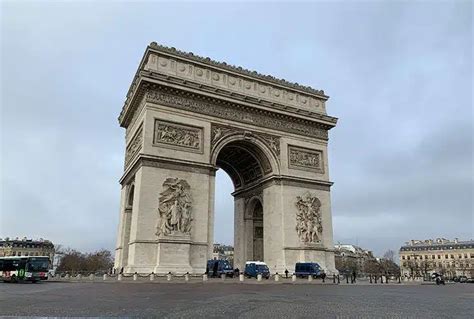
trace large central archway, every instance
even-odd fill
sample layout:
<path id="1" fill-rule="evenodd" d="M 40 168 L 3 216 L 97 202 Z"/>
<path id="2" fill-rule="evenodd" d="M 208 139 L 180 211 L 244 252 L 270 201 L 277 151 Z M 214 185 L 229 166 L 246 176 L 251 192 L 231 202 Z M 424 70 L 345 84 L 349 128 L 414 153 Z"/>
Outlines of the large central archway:
<path id="1" fill-rule="evenodd" d="M 233 194 L 236 198 L 236 205 L 234 205 L 234 267 L 241 269 L 244 267 L 245 262 L 250 260 L 265 261 L 264 205 L 262 189 L 262 182 L 274 174 L 274 170 L 278 168 L 272 168 L 271 160 L 274 160 L 273 155 L 266 155 L 270 152 L 258 137 L 243 133 L 228 136 L 219 141 L 213 151 L 213 163 L 219 168 L 224 170 L 229 176 L 234 186 L 234 190 Z M 243 199 L 243 204 L 237 205 L 238 199 Z"/>

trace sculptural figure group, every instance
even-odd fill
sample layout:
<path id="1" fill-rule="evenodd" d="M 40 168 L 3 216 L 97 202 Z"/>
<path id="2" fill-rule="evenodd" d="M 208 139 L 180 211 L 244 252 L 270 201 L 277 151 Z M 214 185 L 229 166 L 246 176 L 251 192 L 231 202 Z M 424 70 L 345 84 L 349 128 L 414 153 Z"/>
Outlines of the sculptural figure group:
<path id="1" fill-rule="evenodd" d="M 192 201 L 189 184 L 184 180 L 176 178 L 168 178 L 163 184 L 165 190 L 160 193 L 158 210 L 159 216 L 157 234 L 159 236 L 164 236 L 172 234 L 189 234 L 191 230 L 191 224 L 192 220 L 191 213 L 191 205 Z"/>
<path id="2" fill-rule="evenodd" d="M 296 206 L 298 210 L 296 216 L 297 223 L 296 230 L 301 241 L 305 243 L 317 243 L 320 239 L 319 234 L 321 234 L 323 229 L 320 210 L 321 206 L 320 200 L 316 197 L 307 192 L 302 196 L 297 196 Z"/>

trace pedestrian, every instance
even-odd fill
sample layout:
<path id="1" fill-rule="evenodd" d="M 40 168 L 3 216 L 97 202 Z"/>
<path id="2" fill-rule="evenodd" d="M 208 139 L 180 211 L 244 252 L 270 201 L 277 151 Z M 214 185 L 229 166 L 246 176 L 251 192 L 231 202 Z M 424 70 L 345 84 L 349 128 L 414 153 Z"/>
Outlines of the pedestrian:
<path id="1" fill-rule="evenodd" d="M 289 273 L 288 269 L 285 269 L 285 275 L 287 279 L 288 277 L 288 273 Z"/>
<path id="2" fill-rule="evenodd" d="M 353 278 L 353 283 L 357 282 L 356 281 L 356 273 L 354 269 L 352 274 Z"/>
<path id="3" fill-rule="evenodd" d="M 217 277 L 218 267 L 218 262 L 216 259 L 213 266 L 213 277 Z"/>

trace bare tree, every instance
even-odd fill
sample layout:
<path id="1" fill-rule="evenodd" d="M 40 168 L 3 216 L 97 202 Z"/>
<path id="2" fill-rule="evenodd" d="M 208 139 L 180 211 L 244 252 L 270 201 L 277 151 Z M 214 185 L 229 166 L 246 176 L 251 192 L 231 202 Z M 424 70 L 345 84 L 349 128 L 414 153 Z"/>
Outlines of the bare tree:
<path id="1" fill-rule="evenodd" d="M 110 251 L 104 249 L 91 253 L 84 253 L 68 248 L 63 250 L 63 254 L 58 266 L 57 270 L 60 271 L 78 272 L 82 271 L 91 272 L 106 272 L 113 267 L 113 259 L 112 255 Z"/>
<path id="2" fill-rule="evenodd" d="M 393 250 L 389 250 L 384 253 L 383 258 L 385 260 L 391 261 L 391 262 L 395 263 L 395 252 Z"/>

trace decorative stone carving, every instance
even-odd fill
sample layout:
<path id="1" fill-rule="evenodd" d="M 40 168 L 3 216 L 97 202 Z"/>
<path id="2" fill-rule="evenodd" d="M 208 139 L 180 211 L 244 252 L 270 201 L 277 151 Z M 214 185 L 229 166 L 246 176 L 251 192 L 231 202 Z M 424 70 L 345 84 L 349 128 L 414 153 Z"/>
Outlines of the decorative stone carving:
<path id="1" fill-rule="evenodd" d="M 278 155 L 280 154 L 280 138 L 264 134 L 259 134 L 260 137 L 264 139 L 266 143 L 273 152 Z"/>
<path id="2" fill-rule="evenodd" d="M 303 196 L 297 196 L 297 200 L 296 205 L 297 209 L 296 218 L 296 230 L 301 241 L 306 244 L 312 244 L 320 242 L 320 236 L 323 230 L 322 224 L 321 213 L 321 203 L 319 199 L 307 191 Z"/>
<path id="3" fill-rule="evenodd" d="M 193 151 L 198 152 L 202 152 L 202 128 L 194 127 L 156 119 L 155 121 L 154 144 L 166 144 L 166 145 Z"/>
<path id="4" fill-rule="evenodd" d="M 232 103 L 219 103 L 216 101 L 204 101 L 200 96 L 189 97 L 167 92 L 165 89 L 159 91 L 150 89 L 146 94 L 146 101 L 163 105 L 216 117 L 264 127 L 272 129 L 277 128 L 280 130 L 302 135 L 328 140 L 328 130 L 318 126 L 318 123 L 289 116 L 280 116 L 272 112 L 267 112 L 253 108 L 247 107 Z"/>
<path id="5" fill-rule="evenodd" d="M 268 146 L 270 150 L 274 152 L 278 159 L 279 158 L 280 152 L 280 139 L 279 137 L 267 134 L 254 132 L 250 132 L 245 130 L 232 127 L 219 125 L 215 124 L 212 124 L 211 143 L 212 147 L 217 144 L 218 141 L 227 136 L 231 134 L 240 133 L 247 135 L 254 136 L 259 139 Z"/>
<path id="6" fill-rule="evenodd" d="M 143 137 L 143 130 L 142 125 L 137 131 L 135 135 L 129 144 L 126 149 L 125 162 L 125 167 L 127 167 L 133 157 L 139 152 L 142 147 Z"/>
<path id="7" fill-rule="evenodd" d="M 190 190 L 190 186 L 185 180 L 176 178 L 167 178 L 163 184 L 165 190 L 160 193 L 158 210 L 159 216 L 157 231 L 157 236 L 182 235 L 189 235 L 191 230 L 192 214 L 192 199 Z"/>
<path id="8" fill-rule="evenodd" d="M 157 44 L 155 41 L 149 44 L 151 48 L 166 52 L 175 55 L 179 56 L 202 63 L 209 65 L 214 66 L 234 72 L 237 72 L 241 74 L 274 83 L 280 85 L 282 85 L 299 90 L 305 91 L 312 94 L 316 94 L 326 98 L 323 90 L 317 90 L 312 88 L 308 86 L 304 86 L 297 83 L 290 82 L 286 80 L 277 78 L 273 76 L 269 75 L 263 75 L 255 71 L 248 70 L 241 67 L 230 65 L 224 62 L 215 61 L 206 56 L 206 58 L 196 55 L 191 52 L 185 52 L 172 48 Z"/>
<path id="9" fill-rule="evenodd" d="M 234 128 L 213 124 L 212 124 L 211 139 L 211 145 L 213 146 L 222 138 L 228 135 L 233 132 L 238 132 L 239 130 Z"/>
<path id="10" fill-rule="evenodd" d="M 324 167 L 323 162 L 322 151 L 318 150 L 314 150 L 288 145 L 288 157 L 289 167 L 292 168 L 307 170 L 315 171 L 319 173 L 324 173 Z"/>

